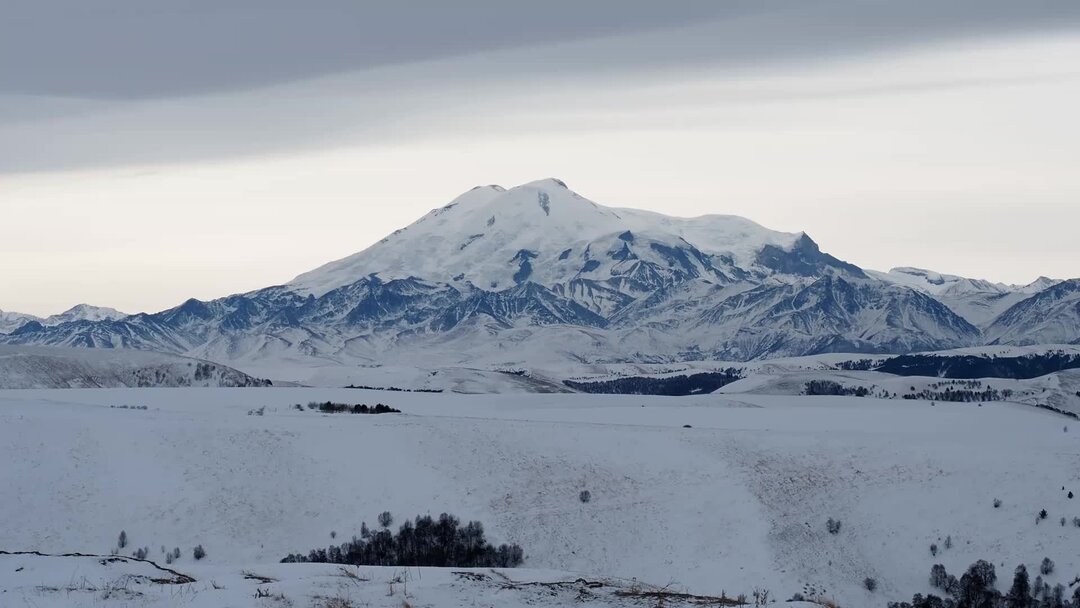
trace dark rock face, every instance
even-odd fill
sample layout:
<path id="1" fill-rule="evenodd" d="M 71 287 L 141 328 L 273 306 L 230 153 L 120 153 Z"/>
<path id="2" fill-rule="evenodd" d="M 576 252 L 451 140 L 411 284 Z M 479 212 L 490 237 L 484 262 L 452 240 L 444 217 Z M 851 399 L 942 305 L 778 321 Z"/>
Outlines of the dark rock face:
<path id="1" fill-rule="evenodd" d="M 866 278 L 865 273 L 858 267 L 821 252 L 817 244 L 806 235 L 802 235 L 790 252 L 768 244 L 758 253 L 757 262 L 766 267 L 780 273 L 809 277 L 818 276 L 830 270 L 839 270 L 861 278 Z"/>

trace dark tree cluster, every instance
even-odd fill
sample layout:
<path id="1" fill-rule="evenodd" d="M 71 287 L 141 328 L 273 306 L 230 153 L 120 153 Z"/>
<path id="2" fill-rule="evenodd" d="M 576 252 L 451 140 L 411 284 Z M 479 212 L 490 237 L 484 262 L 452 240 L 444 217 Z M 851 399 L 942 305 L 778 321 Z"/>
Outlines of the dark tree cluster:
<path id="1" fill-rule="evenodd" d="M 912 386 L 912 391 L 902 396 L 903 399 L 910 399 L 941 401 L 946 402 L 975 402 L 1008 400 L 1014 394 L 1011 389 L 998 390 L 991 387 L 984 386 L 982 382 L 975 380 L 961 380 L 932 383 L 928 388 L 916 392 Z"/>
<path id="2" fill-rule="evenodd" d="M 827 380 L 813 380 L 806 383 L 804 389 L 804 394 L 810 396 L 848 396 L 865 397 L 870 394 L 870 390 L 863 386 L 853 387 L 844 386 L 838 382 Z"/>
<path id="3" fill-rule="evenodd" d="M 888 608 L 1080 608 L 1080 585 L 1069 600 L 1065 586 L 1060 584 L 1052 587 L 1039 576 L 1032 584 L 1025 566 L 1020 564 L 1015 570 L 1013 580 L 1009 590 L 1003 594 L 996 587 L 997 576 L 993 564 L 980 559 L 968 568 L 967 572 L 959 579 L 947 574 L 944 566 L 938 563 L 931 568 L 930 586 L 942 590 L 944 596 L 915 594 L 910 602 L 888 602 Z M 1052 563 L 1047 557 L 1039 569 L 1045 571 L 1048 561 L 1052 572 Z"/>
<path id="4" fill-rule="evenodd" d="M 344 387 L 344 388 L 349 389 L 374 390 L 394 392 L 405 392 L 428 393 L 442 393 L 443 389 L 434 389 L 414 388 L 416 389 L 393 387 L 379 387 L 363 385 L 355 385 L 351 384 Z"/>
<path id="5" fill-rule="evenodd" d="M 902 355 L 888 360 L 878 367 L 878 371 L 904 376 L 922 376 L 952 378 L 990 378 L 1029 379 L 1068 369 L 1080 368 L 1080 355 L 1066 353 L 1062 350 L 1014 357 L 981 356 L 971 355 Z"/>
<path id="6" fill-rule="evenodd" d="M 565 385 L 576 391 L 594 394 L 619 394 L 681 396 L 709 393 L 742 378 L 742 371 L 733 367 L 718 371 L 665 377 L 650 377 L 634 376 L 601 381 L 580 381 L 564 380 Z"/>
<path id="7" fill-rule="evenodd" d="M 195 368 L 194 375 L 194 380 L 199 381 L 206 379 L 212 379 L 214 375 L 214 368 L 211 364 L 205 363 L 198 363 Z"/>
<path id="8" fill-rule="evenodd" d="M 310 402 L 307 406 L 309 410 L 317 410 L 323 413 L 341 413 L 366 414 L 401 413 L 401 411 L 392 407 L 379 403 L 373 406 L 369 406 L 365 404 L 358 404 L 352 405 L 328 401 L 326 402 Z M 303 409 L 298 404 L 296 409 Z"/>
<path id="9" fill-rule="evenodd" d="M 457 517 L 443 513 L 436 520 L 428 515 L 405 521 L 395 535 L 387 528 L 393 517 L 387 512 L 380 516 L 380 521 L 387 521 L 384 529 L 372 532 L 362 523 L 360 539 L 354 536 L 350 541 L 323 549 L 315 549 L 306 554 L 291 554 L 282 559 L 282 563 L 309 562 L 380 566 L 475 567 L 495 567 L 506 568 L 517 567 L 523 563 L 523 551 L 520 546 L 503 544 L 495 547 L 485 539 L 482 523 L 473 521 L 463 526 Z"/>
<path id="10" fill-rule="evenodd" d="M 848 371 L 871 371 L 882 364 L 882 360 L 878 359 L 858 359 L 860 360 L 841 361 L 836 365 L 837 369 Z"/>

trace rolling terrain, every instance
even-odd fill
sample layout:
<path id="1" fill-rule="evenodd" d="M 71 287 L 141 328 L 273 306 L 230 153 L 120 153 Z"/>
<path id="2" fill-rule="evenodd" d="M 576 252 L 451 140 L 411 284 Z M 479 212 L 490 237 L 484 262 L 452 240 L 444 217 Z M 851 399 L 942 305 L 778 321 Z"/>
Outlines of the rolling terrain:
<path id="1" fill-rule="evenodd" d="M 1017 563 L 1035 570 L 1045 556 L 1058 564 L 1047 582 L 1068 584 L 1080 571 L 1076 551 L 1080 503 L 1066 494 L 1080 489 L 1080 432 L 1059 414 L 1010 403 L 940 403 L 856 397 L 767 395 L 750 392 L 678 398 L 586 395 L 459 395 L 316 389 L 125 389 L 0 391 L 0 481 L 6 490 L 0 505 L 0 551 L 109 554 L 123 529 L 133 547 L 149 547 L 149 559 L 162 566 L 160 547 L 183 547 L 183 556 L 168 566 L 198 581 L 162 590 L 124 576 L 144 566 L 117 564 L 104 568 L 92 560 L 0 555 L 0 586 L 11 605 L 169 605 L 180 596 L 188 606 L 266 606 L 270 600 L 254 598 L 256 587 L 283 594 L 296 606 L 332 606 L 324 598 L 341 593 L 359 606 L 468 605 L 469 598 L 489 597 L 496 605 L 530 604 L 514 589 L 469 585 L 448 573 L 413 570 L 409 597 L 387 587 L 401 569 L 355 568 L 369 583 L 346 580 L 335 565 L 277 563 L 284 555 L 341 542 L 386 509 L 397 519 L 446 512 L 481 521 L 494 542 L 515 542 L 525 549 L 525 569 L 502 571 L 514 581 L 631 580 L 706 595 L 750 593 L 756 586 L 781 601 L 808 590 L 846 606 L 877 606 L 931 591 L 926 576 L 935 562 L 958 574 L 977 559 L 989 559 L 1005 577 Z M 391 404 L 404 413 L 375 416 L 326 415 L 293 405 L 324 400 Z M 101 599 L 110 582 L 143 595 Z M 619 605 L 610 586 L 590 596 L 597 605 Z M 564 605 L 568 596 L 546 593 L 537 605 Z M 272 577 L 276 584 L 245 580 L 243 572 Z M 195 562 L 189 550 L 204 545 L 208 557 Z M 826 530 L 830 517 L 842 523 L 837 535 Z M 873 593 L 863 586 L 867 577 L 879 583 Z M 118 402 L 146 409 L 110 408 Z"/>

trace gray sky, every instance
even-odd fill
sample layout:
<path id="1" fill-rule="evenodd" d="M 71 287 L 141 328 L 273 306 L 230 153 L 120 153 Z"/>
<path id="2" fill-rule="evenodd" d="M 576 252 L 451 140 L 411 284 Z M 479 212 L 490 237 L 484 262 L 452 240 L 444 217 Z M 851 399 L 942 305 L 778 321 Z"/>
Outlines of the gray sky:
<path id="1" fill-rule="evenodd" d="M 1 242 L 0 309 L 48 314 L 82 301 L 134 311 L 162 309 L 192 296 L 207 298 L 288 281 L 295 274 L 359 250 L 479 182 L 513 184 L 556 175 L 596 202 L 677 214 L 734 213 L 780 230 L 806 231 L 829 252 L 869 268 L 911 265 L 1006 282 L 1080 275 L 1080 242 L 1069 229 L 1080 221 L 1080 119 L 1080 3 L 1073 1 L 956 0 L 952 2 L 863 0 L 629 1 L 514 3 L 493 1 L 384 3 L 255 1 L 9 0 L 0 23 L 0 216 L 15 227 Z"/>

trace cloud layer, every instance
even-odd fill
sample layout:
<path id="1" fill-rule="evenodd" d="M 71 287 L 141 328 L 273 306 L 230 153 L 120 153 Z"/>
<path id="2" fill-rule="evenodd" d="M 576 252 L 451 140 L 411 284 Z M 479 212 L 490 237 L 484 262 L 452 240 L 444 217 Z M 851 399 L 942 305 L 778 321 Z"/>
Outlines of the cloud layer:
<path id="1" fill-rule="evenodd" d="M 678 214 L 735 213 L 784 231 L 806 230 L 832 253 L 868 267 L 914 266 L 1023 283 L 1040 274 L 1077 276 L 1080 247 L 1065 228 L 1077 222 L 1080 87 L 1080 4 L 1072 1 L 919 1 L 556 2 L 509 10 L 507 2 L 391 3 L 320 2 L 301 10 L 284 1 L 151 3 L 128 0 L 41 2 L 17 0 L 0 26 L 0 216 L 20 219 L 20 229 L 0 243 L 0 256 L 20 262 L 0 266 L 0 308 L 47 314 L 84 299 L 127 310 L 155 310 L 192 296 L 207 297 L 278 283 L 323 262 L 352 253 L 477 183 L 515 184 L 555 174 L 598 202 Z"/>

